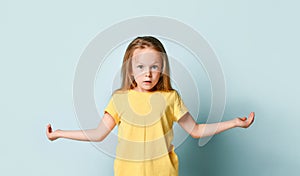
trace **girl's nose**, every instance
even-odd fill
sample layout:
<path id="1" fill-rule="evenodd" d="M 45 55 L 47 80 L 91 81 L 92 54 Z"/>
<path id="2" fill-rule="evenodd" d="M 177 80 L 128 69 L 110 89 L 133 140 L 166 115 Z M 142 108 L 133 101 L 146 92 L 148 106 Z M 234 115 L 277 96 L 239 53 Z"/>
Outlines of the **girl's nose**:
<path id="1" fill-rule="evenodd" d="M 147 68 L 145 71 L 145 76 L 147 77 L 151 77 L 151 72 L 150 68 Z"/>

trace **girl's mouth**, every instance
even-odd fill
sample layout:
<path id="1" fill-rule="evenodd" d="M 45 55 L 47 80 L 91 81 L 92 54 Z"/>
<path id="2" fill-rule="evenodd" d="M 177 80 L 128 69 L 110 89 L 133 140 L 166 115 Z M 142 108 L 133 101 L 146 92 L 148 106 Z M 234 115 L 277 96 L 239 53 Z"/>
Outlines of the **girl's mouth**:
<path id="1" fill-rule="evenodd" d="M 142 81 L 145 83 L 150 84 L 152 82 L 150 81 Z"/>

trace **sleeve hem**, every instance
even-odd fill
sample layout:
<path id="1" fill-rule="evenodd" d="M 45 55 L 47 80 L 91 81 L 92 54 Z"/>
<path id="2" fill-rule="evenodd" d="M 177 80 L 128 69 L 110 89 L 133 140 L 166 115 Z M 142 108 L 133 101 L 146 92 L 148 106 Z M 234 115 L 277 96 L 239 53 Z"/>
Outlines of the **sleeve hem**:
<path id="1" fill-rule="evenodd" d="M 116 124 L 119 124 L 120 119 L 117 117 L 116 116 L 118 115 L 110 113 L 108 110 L 105 110 L 104 113 L 108 113 L 114 120 Z"/>

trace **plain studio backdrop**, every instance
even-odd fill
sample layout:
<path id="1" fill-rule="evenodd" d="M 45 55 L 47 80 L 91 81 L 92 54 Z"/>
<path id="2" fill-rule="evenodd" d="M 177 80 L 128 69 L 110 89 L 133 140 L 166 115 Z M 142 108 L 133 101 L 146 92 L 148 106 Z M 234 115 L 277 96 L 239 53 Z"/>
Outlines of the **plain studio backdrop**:
<path id="1" fill-rule="evenodd" d="M 53 1 L 49 2 L 35 1 L 5 0 L 0 2 L 0 47 L 0 79 L 1 83 L 0 100 L 1 133 L 0 168 L 0 175 L 63 176 L 69 175 L 76 176 L 88 175 L 92 176 L 105 175 L 113 175 L 113 157 L 100 151 L 90 143 L 62 139 L 52 142 L 47 140 L 45 133 L 47 123 L 51 123 L 54 129 L 59 128 L 69 130 L 80 129 L 74 110 L 72 89 L 76 66 L 82 53 L 92 39 L 102 31 L 123 20 L 143 16 L 159 16 L 175 19 L 188 25 L 200 33 L 210 44 L 218 56 L 224 73 L 226 84 L 226 105 L 223 120 L 228 120 L 238 116 L 248 115 L 252 111 L 256 111 L 256 120 L 249 129 L 234 129 L 215 136 L 203 147 L 198 147 L 198 140 L 189 137 L 175 150 L 179 156 L 180 176 L 196 176 L 200 175 L 217 176 L 234 176 L 297 175 L 300 165 L 300 135 L 298 128 L 300 122 L 299 109 L 300 88 L 299 77 L 299 55 L 300 26 L 298 20 L 300 13 L 298 9 L 300 2 L 289 0 L 241 1 L 237 0 L 221 1 L 160 1 L 156 0 L 144 2 L 140 1 L 87 1 L 83 2 L 65 1 Z M 200 94 L 202 98 L 198 122 L 204 122 L 209 112 L 209 81 L 205 81 L 205 73 L 200 66 L 199 75 L 203 76 L 203 82 L 196 82 L 201 85 Z M 117 59 L 120 63 L 126 46 L 125 42 L 114 50 L 108 58 Z M 107 102 L 107 96 L 102 101 L 99 92 L 94 92 L 99 106 L 99 113 L 103 113 L 104 106 Z M 163 41 L 167 50 L 176 58 L 176 44 Z M 101 82 L 97 81 L 95 86 L 98 91 L 111 89 L 111 85 L 100 86 Z M 105 81 L 105 70 L 97 76 Z M 189 59 L 185 59 L 184 64 L 189 64 Z M 111 65 L 114 69 L 117 65 Z"/>

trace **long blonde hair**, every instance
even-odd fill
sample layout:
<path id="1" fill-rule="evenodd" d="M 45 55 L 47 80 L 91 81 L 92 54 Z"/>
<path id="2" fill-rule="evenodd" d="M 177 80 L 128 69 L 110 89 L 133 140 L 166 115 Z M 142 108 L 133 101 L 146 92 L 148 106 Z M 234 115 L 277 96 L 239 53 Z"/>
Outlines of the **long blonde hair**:
<path id="1" fill-rule="evenodd" d="M 150 36 L 144 36 L 142 37 L 138 37 L 133 40 L 128 46 L 124 55 L 122 67 L 122 85 L 120 89 L 118 90 L 127 90 L 132 89 L 137 86 L 137 84 L 131 74 L 132 70 L 132 57 L 135 50 L 135 49 L 139 49 L 150 48 L 156 50 L 156 51 L 161 53 L 163 66 L 162 68 L 161 75 L 158 82 L 152 90 L 167 91 L 173 90 L 170 80 L 170 71 L 168 57 L 166 52 L 162 44 L 157 38 Z"/>

